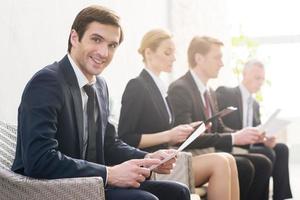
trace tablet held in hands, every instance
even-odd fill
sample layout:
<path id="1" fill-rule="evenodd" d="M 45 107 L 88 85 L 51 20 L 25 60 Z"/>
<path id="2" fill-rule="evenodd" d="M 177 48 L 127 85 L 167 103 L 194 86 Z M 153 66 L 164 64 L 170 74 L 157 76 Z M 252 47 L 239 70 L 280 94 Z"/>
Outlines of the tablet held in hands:
<path id="1" fill-rule="evenodd" d="M 156 168 L 162 164 L 170 160 L 175 157 L 178 153 L 179 152 L 183 150 L 192 142 L 198 137 L 205 132 L 206 128 L 204 123 L 202 122 L 197 129 L 194 130 L 194 131 L 187 140 L 183 143 L 181 145 L 175 152 L 169 155 L 162 160 L 161 161 L 160 163 L 156 165 L 153 165 L 148 169 L 152 170 Z"/>

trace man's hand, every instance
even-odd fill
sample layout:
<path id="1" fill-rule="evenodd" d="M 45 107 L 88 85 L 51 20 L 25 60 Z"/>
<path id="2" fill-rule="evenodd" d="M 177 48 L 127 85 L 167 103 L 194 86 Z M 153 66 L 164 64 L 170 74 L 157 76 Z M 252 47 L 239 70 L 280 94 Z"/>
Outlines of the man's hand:
<path id="1" fill-rule="evenodd" d="M 139 187 L 141 182 L 145 181 L 146 178 L 150 176 L 150 171 L 147 167 L 147 166 L 156 165 L 160 163 L 160 159 L 154 159 L 146 158 L 144 159 L 134 159 L 127 161 L 115 166 L 107 167 L 107 181 L 108 185 L 112 186 L 123 187 L 130 187 L 137 188 Z"/>
<path id="2" fill-rule="evenodd" d="M 260 142 L 262 137 L 262 133 L 256 128 L 250 127 L 248 127 L 234 133 L 233 134 L 234 140 L 234 144 L 237 145 L 245 145 L 252 144 Z"/>
<path id="3" fill-rule="evenodd" d="M 272 148 L 274 148 L 276 144 L 276 137 L 272 136 L 269 137 L 267 136 L 265 137 L 263 142 L 265 146 Z"/>
<path id="4" fill-rule="evenodd" d="M 175 164 L 176 160 L 176 155 L 175 157 L 158 166 L 158 167 L 153 170 L 154 171 L 161 174 L 170 174 Z M 169 150 L 159 150 L 153 153 L 150 153 L 145 156 L 148 158 L 156 158 L 162 160 L 167 157 L 171 155 L 176 153 L 176 150 L 172 149 L 167 149 Z"/>

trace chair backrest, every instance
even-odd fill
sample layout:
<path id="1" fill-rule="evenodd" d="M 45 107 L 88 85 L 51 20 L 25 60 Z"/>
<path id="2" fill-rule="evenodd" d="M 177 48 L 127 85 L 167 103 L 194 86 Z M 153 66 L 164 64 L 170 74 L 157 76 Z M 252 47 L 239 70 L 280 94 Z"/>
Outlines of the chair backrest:
<path id="1" fill-rule="evenodd" d="M 7 168 L 5 169 L 10 169 L 12 165 L 15 155 L 16 147 L 17 131 L 17 127 L 13 125 L 8 124 L 4 122 L 0 121 L 0 167 Z"/>

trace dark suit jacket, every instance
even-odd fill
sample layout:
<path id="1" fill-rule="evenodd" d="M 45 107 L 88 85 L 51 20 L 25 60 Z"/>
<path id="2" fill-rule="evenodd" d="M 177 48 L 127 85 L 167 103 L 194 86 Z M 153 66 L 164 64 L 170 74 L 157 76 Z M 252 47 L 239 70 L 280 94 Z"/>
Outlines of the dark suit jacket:
<path id="1" fill-rule="evenodd" d="M 225 125 L 235 130 L 239 130 L 243 128 L 243 105 L 241 92 L 239 88 L 240 87 L 229 88 L 231 87 L 227 87 L 221 86 L 223 87 L 220 87 L 216 90 L 218 105 L 220 109 L 227 108 L 225 107 L 232 106 L 236 107 L 239 109 L 235 112 L 231 113 L 223 118 L 223 121 Z M 259 105 L 257 101 L 253 101 L 253 127 L 257 126 L 261 123 L 260 118 Z"/>
<path id="2" fill-rule="evenodd" d="M 150 74 L 145 70 L 143 70 L 138 77 L 130 80 L 127 85 L 123 94 L 121 111 L 120 115 L 118 133 L 120 138 L 129 144 L 136 147 L 139 145 L 142 133 L 143 134 L 155 133 L 167 130 L 173 127 L 173 116 L 170 124 L 169 122 L 169 115 L 162 96 L 159 89 L 152 78 Z M 159 149 L 168 147 L 167 143 L 147 148 L 143 150 L 154 151 Z"/>
<path id="3" fill-rule="evenodd" d="M 147 152 L 143 152 L 127 145 L 115 137 L 115 131 L 112 125 L 108 121 L 109 110 L 108 101 L 108 93 L 105 81 L 101 78 L 97 77 L 96 88 L 97 97 L 100 107 L 99 112 L 101 116 L 102 122 L 97 140 L 97 151 L 101 152 L 97 159 L 97 163 L 93 163 L 83 160 L 83 116 L 81 95 L 76 76 L 70 63 L 66 55 L 60 62 L 56 62 L 44 68 L 35 74 L 25 88 L 19 108 L 18 121 L 18 130 L 16 156 L 12 168 L 13 171 L 32 177 L 49 179 L 74 177 L 101 176 L 106 182 L 106 167 L 103 165 L 110 165 L 117 164 L 132 158 L 143 158 Z"/>
<path id="4" fill-rule="evenodd" d="M 282 199 L 291 198 L 292 196 L 289 183 L 288 158 L 288 148 L 283 144 L 277 144 L 274 149 L 274 151 L 267 147 L 264 148 L 264 144 L 255 144 L 254 148 L 249 145 L 244 145 L 243 148 L 247 148 L 251 150 L 249 152 L 262 154 L 268 157 L 273 163 L 273 177 L 274 185 L 278 185 L 274 188 L 274 192 L 273 199 Z M 231 128 L 238 130 L 243 128 L 243 110 L 242 95 L 239 87 L 233 87 L 235 88 L 221 86 L 216 91 L 218 102 L 218 104 L 221 109 L 230 106 L 235 106 L 239 110 L 228 115 L 223 118 L 224 123 Z M 257 126 L 261 124 L 259 107 L 259 103 L 257 101 L 253 101 L 253 127 Z"/>
<path id="5" fill-rule="evenodd" d="M 189 123 L 197 121 L 205 121 L 207 118 L 204 113 L 204 105 L 201 98 L 199 90 L 190 72 L 188 72 L 183 76 L 175 81 L 169 86 L 168 95 L 170 103 L 172 106 L 175 116 L 175 125 Z M 198 148 L 214 147 L 224 151 L 231 152 L 232 148 L 232 139 L 230 133 L 224 133 L 222 132 L 232 131 L 223 126 L 221 119 L 217 119 L 212 122 L 212 132 L 217 134 L 212 134 L 208 133 L 200 137 L 187 148 L 193 149 Z M 214 90 L 210 90 L 210 101 L 213 104 L 211 108 L 214 115 L 218 110 L 215 98 Z"/>

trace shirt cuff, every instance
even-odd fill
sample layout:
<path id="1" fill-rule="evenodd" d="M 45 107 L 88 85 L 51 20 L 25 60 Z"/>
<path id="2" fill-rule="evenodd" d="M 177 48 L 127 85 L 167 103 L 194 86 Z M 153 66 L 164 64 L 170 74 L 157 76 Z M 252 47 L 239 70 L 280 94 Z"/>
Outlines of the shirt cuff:
<path id="1" fill-rule="evenodd" d="M 106 178 L 104 186 L 105 188 L 107 186 L 108 178 L 108 171 L 106 166 Z"/>

